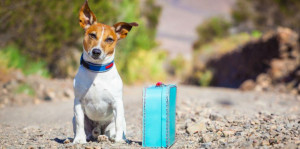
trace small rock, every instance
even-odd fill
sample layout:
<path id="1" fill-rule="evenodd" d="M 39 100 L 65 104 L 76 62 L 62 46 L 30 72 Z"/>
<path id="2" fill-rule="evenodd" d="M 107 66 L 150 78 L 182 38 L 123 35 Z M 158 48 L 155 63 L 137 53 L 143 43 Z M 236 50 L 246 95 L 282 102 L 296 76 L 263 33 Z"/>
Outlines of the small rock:
<path id="1" fill-rule="evenodd" d="M 240 141 L 235 137 L 231 137 L 227 139 L 227 143 L 234 143 Z"/>
<path id="2" fill-rule="evenodd" d="M 51 90 L 47 90 L 45 93 L 45 100 L 54 100 L 56 96 L 55 92 Z"/>
<path id="3" fill-rule="evenodd" d="M 207 134 L 202 134 L 202 136 L 203 140 L 201 141 L 206 142 L 210 142 L 215 141 L 217 137 L 216 134 L 212 133 L 205 133 Z"/>
<path id="4" fill-rule="evenodd" d="M 206 142 L 208 143 L 203 143 L 201 144 L 201 148 L 210 148 L 212 144 L 211 142 Z"/>
<path id="5" fill-rule="evenodd" d="M 246 91 L 253 90 L 254 89 L 256 84 L 255 83 L 254 81 L 250 79 L 251 80 L 247 80 L 241 84 L 243 85 L 240 86 L 240 88 L 242 91 Z"/>
<path id="6" fill-rule="evenodd" d="M 258 141 L 254 140 L 251 142 L 253 142 L 252 145 L 255 146 L 257 145 Z"/>
<path id="7" fill-rule="evenodd" d="M 245 134 L 240 131 L 236 131 L 238 132 L 235 132 L 234 136 L 242 136 L 242 134 Z"/>
<path id="8" fill-rule="evenodd" d="M 224 146 L 228 145 L 227 144 L 226 140 L 224 139 L 219 139 L 218 141 L 219 145 Z"/>
<path id="9" fill-rule="evenodd" d="M 287 123 L 287 125 L 286 123 L 284 127 L 287 129 L 291 129 L 292 127 L 293 126 L 289 123 Z"/>
<path id="10" fill-rule="evenodd" d="M 233 123 L 235 120 L 236 119 L 232 116 L 227 115 L 225 118 L 226 119 L 228 123 Z"/>
<path id="11" fill-rule="evenodd" d="M 262 88 L 266 88 L 270 86 L 271 82 L 271 77 L 270 79 L 269 75 L 263 73 L 259 75 L 258 76 L 256 80 L 256 81 Z"/>
<path id="12" fill-rule="evenodd" d="M 222 131 L 219 131 L 216 133 L 218 136 L 219 137 L 225 136 L 224 135 Z"/>
<path id="13" fill-rule="evenodd" d="M 69 139 L 65 139 L 63 143 L 66 144 L 70 143 L 70 140 Z"/>
<path id="14" fill-rule="evenodd" d="M 230 137 L 234 135 L 236 133 L 233 131 L 223 131 L 224 136 L 226 137 Z"/>
<path id="15" fill-rule="evenodd" d="M 64 92 L 64 96 L 69 97 L 67 98 L 71 98 L 75 95 L 73 95 L 73 91 L 70 89 L 65 89 Z"/>
<path id="16" fill-rule="evenodd" d="M 197 123 L 187 127 L 187 131 L 189 134 L 193 134 L 198 132 L 202 132 L 206 131 L 206 124 L 203 122 L 199 122 L 201 123 Z"/>
<path id="17" fill-rule="evenodd" d="M 279 143 L 277 141 L 277 140 L 272 138 L 273 139 L 269 139 L 269 144 L 271 145 Z"/>
<path id="18" fill-rule="evenodd" d="M 270 144 L 268 140 L 263 140 L 260 145 L 263 146 L 269 146 Z"/>
<path id="19" fill-rule="evenodd" d="M 90 146 L 86 146 L 85 149 L 92 149 L 94 148 Z"/>
<path id="20" fill-rule="evenodd" d="M 5 89 L 2 89 L 3 94 L 7 94 L 8 92 L 8 90 L 4 88 Z"/>
<path id="21" fill-rule="evenodd" d="M 33 102 L 34 104 L 38 104 L 42 101 L 38 98 L 34 98 Z"/>
<path id="22" fill-rule="evenodd" d="M 211 113 L 209 116 L 209 120 L 210 119 L 214 121 L 221 121 L 222 120 L 222 116 L 219 114 L 215 113 Z"/>
<path id="23" fill-rule="evenodd" d="M 271 125 L 270 128 L 270 130 L 276 130 L 277 128 L 277 126 L 275 125 Z"/>
<path id="24" fill-rule="evenodd" d="M 98 138 L 98 142 L 108 142 L 109 140 L 107 136 L 103 135 L 99 135 Z"/>
<path id="25" fill-rule="evenodd" d="M 265 117 L 262 119 L 266 122 L 268 122 L 270 119 L 266 117 Z"/>
<path id="26" fill-rule="evenodd" d="M 265 140 L 270 138 L 270 135 L 267 133 L 265 133 L 260 136 L 264 139 L 265 139 Z"/>

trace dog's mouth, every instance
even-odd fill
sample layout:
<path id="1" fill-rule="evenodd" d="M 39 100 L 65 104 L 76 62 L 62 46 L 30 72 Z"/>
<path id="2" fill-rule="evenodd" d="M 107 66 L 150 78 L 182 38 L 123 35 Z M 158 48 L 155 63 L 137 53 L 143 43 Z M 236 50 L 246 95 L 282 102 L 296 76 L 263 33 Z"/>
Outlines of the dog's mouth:
<path id="1" fill-rule="evenodd" d="M 100 58 L 100 56 L 92 55 L 91 57 L 95 60 L 101 59 Z"/>

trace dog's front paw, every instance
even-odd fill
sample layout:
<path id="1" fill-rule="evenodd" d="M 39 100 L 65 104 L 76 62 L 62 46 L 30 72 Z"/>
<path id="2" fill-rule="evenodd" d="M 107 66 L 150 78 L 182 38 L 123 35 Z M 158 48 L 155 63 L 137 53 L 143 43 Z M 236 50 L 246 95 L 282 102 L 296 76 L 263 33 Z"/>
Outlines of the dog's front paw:
<path id="1" fill-rule="evenodd" d="M 125 143 L 127 142 L 123 139 L 121 138 L 123 137 L 112 137 L 108 139 L 112 142 L 119 143 Z"/>
<path id="2" fill-rule="evenodd" d="M 82 144 L 87 143 L 86 140 L 86 136 L 76 136 L 74 140 L 73 139 L 73 144 Z"/>
<path id="3" fill-rule="evenodd" d="M 123 139 L 121 138 L 123 137 L 116 137 L 111 139 L 113 140 L 111 141 L 118 143 L 125 143 L 127 142 Z"/>

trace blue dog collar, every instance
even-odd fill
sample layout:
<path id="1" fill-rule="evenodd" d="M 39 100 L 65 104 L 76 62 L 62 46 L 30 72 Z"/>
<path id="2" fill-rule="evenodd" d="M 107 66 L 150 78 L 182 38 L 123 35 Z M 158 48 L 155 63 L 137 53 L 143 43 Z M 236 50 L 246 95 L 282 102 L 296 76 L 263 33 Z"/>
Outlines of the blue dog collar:
<path id="1" fill-rule="evenodd" d="M 114 64 L 114 60 L 111 62 L 107 64 L 102 65 L 100 64 L 96 64 L 89 62 L 84 61 L 83 58 L 83 54 L 81 55 L 80 64 L 82 65 L 86 68 L 92 71 L 102 73 L 100 72 L 105 72 L 111 69 Z"/>

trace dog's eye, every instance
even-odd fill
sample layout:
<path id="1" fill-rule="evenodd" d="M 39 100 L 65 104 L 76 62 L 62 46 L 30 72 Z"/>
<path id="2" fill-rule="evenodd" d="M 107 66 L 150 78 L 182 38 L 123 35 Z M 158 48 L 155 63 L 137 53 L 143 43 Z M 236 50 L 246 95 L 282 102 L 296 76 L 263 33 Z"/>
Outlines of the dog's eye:
<path id="1" fill-rule="evenodd" d="M 105 42 L 111 43 L 115 41 L 111 38 L 109 37 L 105 39 Z"/>
<path id="2" fill-rule="evenodd" d="M 97 38 L 96 34 L 92 33 L 89 33 L 89 37 L 93 39 L 97 39 Z"/>

